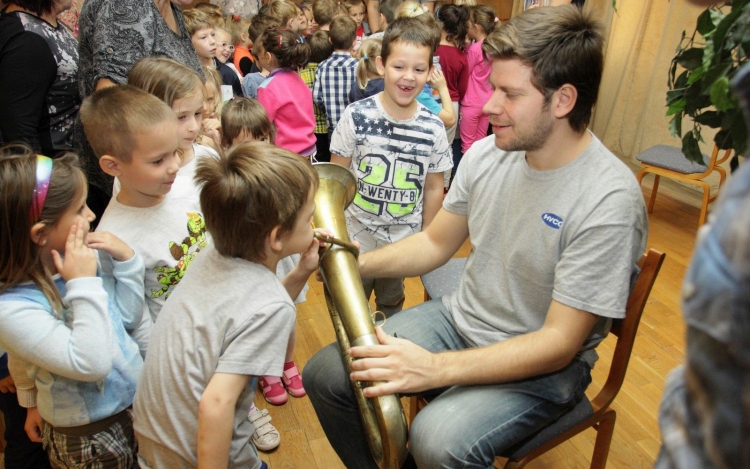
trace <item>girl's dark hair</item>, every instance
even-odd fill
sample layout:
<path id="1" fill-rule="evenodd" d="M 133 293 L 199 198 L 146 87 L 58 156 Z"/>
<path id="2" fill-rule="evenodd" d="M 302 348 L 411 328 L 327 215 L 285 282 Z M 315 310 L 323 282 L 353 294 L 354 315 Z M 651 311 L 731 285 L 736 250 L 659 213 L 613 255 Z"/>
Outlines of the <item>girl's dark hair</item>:
<path id="1" fill-rule="evenodd" d="M 0 225 L 0 294 L 23 282 L 31 281 L 44 293 L 54 312 L 59 315 L 62 309 L 62 300 L 49 272 L 42 263 L 39 246 L 30 237 L 32 227 L 38 223 L 44 224 L 43 230 L 54 227 L 69 208 L 85 190 L 86 180 L 75 154 L 67 153 L 58 157 L 53 161 L 48 190 L 39 219 L 31 219 L 30 211 L 33 201 L 36 183 L 37 154 L 25 144 L 13 144 L 0 147 Z"/>
<path id="2" fill-rule="evenodd" d="M 470 7 L 470 18 L 471 22 L 480 26 L 485 32 L 488 35 L 494 30 L 496 22 L 496 16 L 494 11 L 490 6 L 484 5 L 478 5 Z"/>
<path id="3" fill-rule="evenodd" d="M 13 0 L 12 3 L 13 3 L 22 8 L 32 12 L 40 16 L 52 12 L 55 4 L 57 0 Z M 1 3 L 7 5 L 10 1 Z"/>
<path id="4" fill-rule="evenodd" d="M 469 11 L 468 7 L 461 5 L 459 6 L 451 4 L 442 6 L 437 13 L 437 18 L 442 25 L 442 29 L 447 33 L 447 40 L 462 51 L 464 49 L 468 28 L 467 23 L 469 19 Z"/>
<path id="5" fill-rule="evenodd" d="M 273 55 L 279 68 L 291 70 L 296 70 L 306 64 L 310 55 L 310 48 L 308 44 L 301 42 L 296 34 L 286 29 L 282 29 L 278 27 L 272 27 L 264 31 L 260 38 L 264 51 L 268 52 Z"/>

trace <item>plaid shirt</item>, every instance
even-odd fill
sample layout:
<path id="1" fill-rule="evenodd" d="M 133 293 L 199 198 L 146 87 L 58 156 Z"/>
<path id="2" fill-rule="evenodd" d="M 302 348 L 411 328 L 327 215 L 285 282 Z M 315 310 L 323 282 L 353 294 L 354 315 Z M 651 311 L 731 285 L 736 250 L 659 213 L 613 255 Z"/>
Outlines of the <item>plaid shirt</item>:
<path id="1" fill-rule="evenodd" d="M 312 92 L 315 79 L 316 71 L 318 68 L 318 63 L 314 63 L 310 62 L 303 68 L 299 70 L 299 74 L 305 83 Z M 328 130 L 326 115 L 324 110 L 318 107 L 318 104 L 313 103 L 316 125 L 314 131 L 315 134 L 326 134 Z"/>
<path id="2" fill-rule="evenodd" d="M 349 102 L 348 97 L 352 82 L 356 76 L 356 69 L 358 61 L 347 52 L 334 51 L 332 56 L 319 64 L 313 88 L 313 101 L 326 113 L 328 121 L 328 129 L 332 132 Z"/>

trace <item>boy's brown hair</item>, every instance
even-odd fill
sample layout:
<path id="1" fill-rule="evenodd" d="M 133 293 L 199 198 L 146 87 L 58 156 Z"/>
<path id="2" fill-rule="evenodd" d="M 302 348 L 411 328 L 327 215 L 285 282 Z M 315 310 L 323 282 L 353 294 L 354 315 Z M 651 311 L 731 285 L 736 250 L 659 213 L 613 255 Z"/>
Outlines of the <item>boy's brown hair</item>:
<path id="1" fill-rule="evenodd" d="M 435 52 L 440 36 L 438 30 L 437 35 L 435 29 L 430 27 L 419 17 L 403 17 L 396 19 L 393 23 L 389 25 L 384 34 L 381 49 L 381 59 L 383 64 L 385 64 L 390 53 L 393 44 L 401 43 L 427 47 L 431 53 L 428 62 L 431 63 L 432 57 Z"/>
<path id="2" fill-rule="evenodd" d="M 137 147 L 139 135 L 145 131 L 153 128 L 167 121 L 177 122 L 176 114 L 166 103 L 150 93 L 130 85 L 120 85 L 99 90 L 85 99 L 80 107 L 80 116 L 86 137 L 94 152 L 99 158 L 105 155 L 112 156 L 126 164 L 131 162 L 133 153 Z"/>
<path id="3" fill-rule="evenodd" d="M 485 40 L 482 46 L 483 53 L 489 58 L 506 60 L 517 59 L 532 68 L 531 82 L 544 96 L 547 104 L 555 91 L 565 84 L 573 85 L 578 90 L 575 106 L 567 116 L 569 124 L 575 132 L 584 132 L 590 120 L 592 109 L 596 101 L 603 69 L 603 39 L 600 26 L 590 15 L 571 5 L 550 8 L 539 8 L 527 10 L 496 29 Z"/>
<path id="4" fill-rule="evenodd" d="M 334 18 L 330 26 L 329 37 L 335 51 L 349 51 L 352 47 L 356 38 L 357 27 L 356 22 L 347 16 Z"/>
<path id="5" fill-rule="evenodd" d="M 319 26 L 329 26 L 338 10 L 338 3 L 334 0 L 313 0 L 312 9 L 314 19 Z"/>
<path id="6" fill-rule="evenodd" d="M 216 29 L 210 18 L 206 13 L 200 10 L 191 9 L 183 11 L 183 16 L 188 33 L 191 37 L 198 31 L 202 29 Z"/>
<path id="7" fill-rule="evenodd" d="M 205 13 L 215 28 L 220 29 L 225 29 L 225 21 L 221 7 L 220 6 L 205 2 L 201 2 L 194 5 L 193 9 Z"/>
<path id="8" fill-rule="evenodd" d="M 266 240 L 274 228 L 280 227 L 279 234 L 283 235 L 293 230 L 301 209 L 306 203 L 311 190 L 317 190 L 318 180 L 316 171 L 303 159 L 293 152 L 262 142 L 247 142 L 232 148 L 222 159 L 206 158 L 199 162 L 195 177 L 196 183 L 201 186 L 200 201 L 207 229 L 218 252 L 223 256 L 240 258 L 255 262 L 262 261 L 265 257 Z"/>
<path id="9" fill-rule="evenodd" d="M 222 111 L 221 118 L 221 123 L 222 145 L 225 147 L 230 147 L 233 141 L 241 135 L 243 131 L 250 133 L 256 139 L 267 137 L 272 144 L 275 140 L 275 130 L 269 119 L 265 109 L 256 99 L 243 97 L 238 97 L 228 102 Z"/>
<path id="10" fill-rule="evenodd" d="M 331 56 L 333 52 L 333 46 L 329 38 L 329 31 L 319 30 L 308 37 L 307 41 L 311 49 L 309 61 L 311 63 L 320 63 Z"/>
<path id="11" fill-rule="evenodd" d="M 358 6 L 365 6 L 365 14 L 366 12 L 366 5 L 364 1 L 365 0 L 347 0 L 342 3 L 344 7 L 347 10 L 347 14 L 350 8 Z"/>

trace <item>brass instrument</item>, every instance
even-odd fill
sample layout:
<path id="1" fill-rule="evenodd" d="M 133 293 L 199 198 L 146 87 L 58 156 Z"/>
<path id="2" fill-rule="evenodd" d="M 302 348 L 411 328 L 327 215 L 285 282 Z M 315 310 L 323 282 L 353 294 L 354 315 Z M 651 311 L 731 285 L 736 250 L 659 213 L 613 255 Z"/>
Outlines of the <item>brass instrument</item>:
<path id="1" fill-rule="evenodd" d="M 350 374 L 352 358 L 346 353 L 351 346 L 380 344 L 375 334 L 373 321 L 368 302 L 363 291 L 357 261 L 358 250 L 350 243 L 345 220 L 344 210 L 352 201 L 356 193 L 356 179 L 349 169 L 330 163 L 319 163 L 314 165 L 321 181 L 315 196 L 316 209 L 313 218 L 314 226 L 328 229 L 334 237 L 317 237 L 329 243 L 328 249 L 321 255 L 319 267 L 324 281 L 326 301 L 347 370 Z M 362 388 L 376 383 L 364 382 L 351 382 L 352 388 L 356 398 L 372 455 L 380 469 L 400 468 L 405 459 L 408 434 L 405 415 L 398 396 L 392 395 L 375 398 L 366 398 L 362 392 Z"/>

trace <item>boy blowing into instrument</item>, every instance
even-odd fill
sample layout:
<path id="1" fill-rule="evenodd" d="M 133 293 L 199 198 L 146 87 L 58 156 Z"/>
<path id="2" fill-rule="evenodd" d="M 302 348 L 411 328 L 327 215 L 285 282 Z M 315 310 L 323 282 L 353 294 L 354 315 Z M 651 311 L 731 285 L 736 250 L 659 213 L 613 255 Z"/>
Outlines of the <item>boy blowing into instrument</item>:
<path id="1" fill-rule="evenodd" d="M 265 469 L 250 439 L 254 429 L 247 417 L 254 396 L 255 376 L 281 375 L 288 339 L 295 325 L 295 308 L 292 298 L 297 296 L 311 273 L 317 269 L 319 241 L 313 239 L 311 224 L 318 178 L 312 167 L 293 153 L 263 142 L 248 142 L 235 147 L 220 161 L 210 158 L 201 162 L 196 172 L 196 182 L 202 186 L 200 201 L 205 214 L 205 224 L 214 242 L 195 261 L 165 305 L 153 330 L 151 342 L 134 402 L 135 426 L 141 467 L 160 468 L 217 467 Z M 280 281 L 275 274 L 279 259 L 304 251 L 298 270 L 304 272 L 297 278 Z M 228 218 L 227 213 L 240 214 Z"/>
<path id="2" fill-rule="evenodd" d="M 352 169 L 358 180 L 358 193 L 346 212 L 349 235 L 360 244 L 363 253 L 395 242 L 421 230 L 428 225 L 440 208 L 443 196 L 443 172 L 452 168 L 452 159 L 444 125 L 441 120 L 416 100 L 432 71 L 432 57 L 440 36 L 418 18 L 402 18 L 393 22 L 385 32 L 380 56 L 375 59 L 379 73 L 384 76 L 384 92 L 348 105 L 331 138 L 331 162 Z M 389 279 L 362 279 L 366 297 L 374 290 L 377 308 L 388 316 L 400 311 L 404 300 L 403 278 Z"/>

